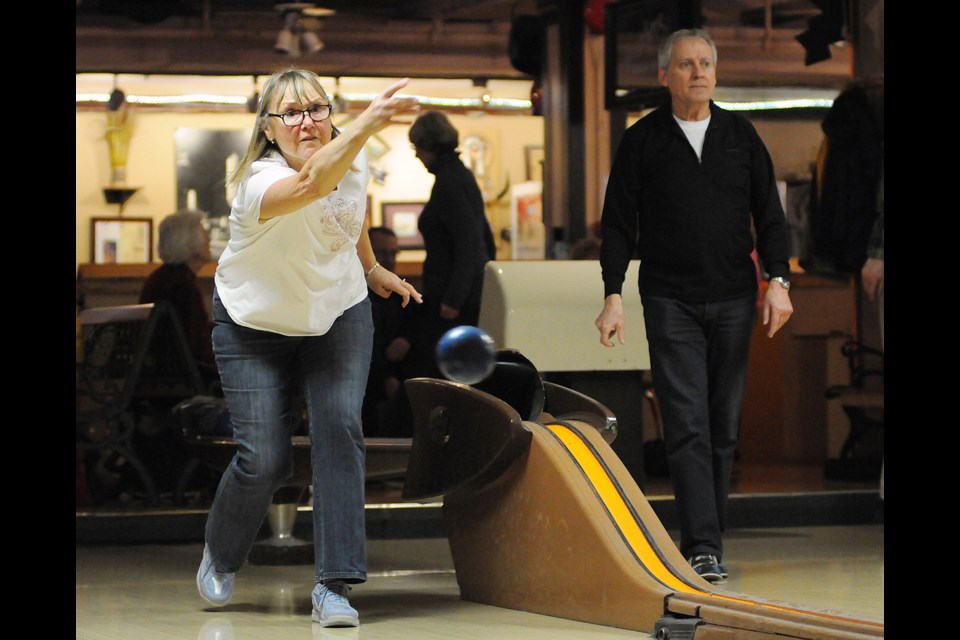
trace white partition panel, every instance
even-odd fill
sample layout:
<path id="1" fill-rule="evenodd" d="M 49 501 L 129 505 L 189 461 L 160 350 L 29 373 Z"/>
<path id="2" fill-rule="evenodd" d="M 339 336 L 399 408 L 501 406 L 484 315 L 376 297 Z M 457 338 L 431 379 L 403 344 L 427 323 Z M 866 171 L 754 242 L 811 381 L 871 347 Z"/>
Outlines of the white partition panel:
<path id="1" fill-rule="evenodd" d="M 526 260 L 522 261 L 491 261 L 486 266 L 479 325 L 495 341 L 498 348 L 517 349 L 542 372 L 646 370 L 650 368 L 648 350 L 637 283 L 639 260 L 630 262 L 623 288 L 626 319 L 626 344 L 610 348 L 602 346 L 594 323 L 603 306 L 603 286 L 599 262 L 594 260 Z"/>

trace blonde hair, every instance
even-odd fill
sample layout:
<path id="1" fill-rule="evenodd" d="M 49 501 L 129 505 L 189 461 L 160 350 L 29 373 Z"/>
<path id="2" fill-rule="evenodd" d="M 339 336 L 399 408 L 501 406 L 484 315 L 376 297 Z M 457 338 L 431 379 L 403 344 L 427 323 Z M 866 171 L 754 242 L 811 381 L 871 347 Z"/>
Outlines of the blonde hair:
<path id="1" fill-rule="evenodd" d="M 307 87 L 311 87 L 321 95 L 331 108 L 331 119 L 333 106 L 331 100 L 321 84 L 318 76 L 309 71 L 292 67 L 272 74 L 266 82 L 258 104 L 256 121 L 247 150 L 234 171 L 227 179 L 228 186 L 238 186 L 248 175 L 251 165 L 268 153 L 273 145 L 266 137 L 270 106 L 276 104 L 289 87 L 297 99 L 302 101 Z M 337 137 L 340 132 L 334 125 L 332 138 Z M 351 167 L 351 171 L 357 171 L 356 167 Z"/>

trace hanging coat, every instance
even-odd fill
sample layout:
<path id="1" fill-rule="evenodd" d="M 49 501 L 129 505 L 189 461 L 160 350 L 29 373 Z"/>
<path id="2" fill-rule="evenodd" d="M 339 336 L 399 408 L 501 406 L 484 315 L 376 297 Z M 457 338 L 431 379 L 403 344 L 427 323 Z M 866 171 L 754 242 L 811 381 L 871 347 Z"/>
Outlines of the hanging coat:
<path id="1" fill-rule="evenodd" d="M 806 241 L 800 257 L 800 266 L 813 273 L 838 272 L 842 274 L 859 272 L 866 258 L 866 251 L 872 228 L 878 215 L 877 193 L 880 177 L 882 153 L 882 131 L 863 86 L 855 84 L 840 94 L 822 122 L 824 136 L 813 180 Z"/>

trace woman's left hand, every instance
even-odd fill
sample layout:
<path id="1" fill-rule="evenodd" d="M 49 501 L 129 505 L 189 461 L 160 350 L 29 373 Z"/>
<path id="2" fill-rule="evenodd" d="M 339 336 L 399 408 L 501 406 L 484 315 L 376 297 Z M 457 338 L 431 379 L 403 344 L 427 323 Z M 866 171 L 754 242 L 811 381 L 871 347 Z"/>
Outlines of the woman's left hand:
<path id="1" fill-rule="evenodd" d="M 422 303 L 422 296 L 413 285 L 385 268 L 381 267 L 376 269 L 367 278 L 367 285 L 373 292 L 384 298 L 390 297 L 391 292 L 400 295 L 403 300 L 402 306 L 406 307 L 411 298 L 418 303 Z"/>

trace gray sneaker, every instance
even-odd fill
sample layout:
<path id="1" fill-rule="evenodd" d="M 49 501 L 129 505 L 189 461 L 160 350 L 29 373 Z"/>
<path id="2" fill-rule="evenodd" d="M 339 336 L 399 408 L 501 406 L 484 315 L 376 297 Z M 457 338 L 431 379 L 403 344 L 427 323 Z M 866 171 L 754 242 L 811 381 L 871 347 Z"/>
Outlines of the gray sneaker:
<path id="1" fill-rule="evenodd" d="M 689 558 L 688 561 L 691 566 L 698 575 L 709 582 L 715 584 L 725 582 L 726 579 L 718 561 L 717 556 L 710 554 L 698 554 Z"/>
<path id="2" fill-rule="evenodd" d="M 324 627 L 359 627 L 359 616 L 357 611 L 350 606 L 347 596 L 351 587 L 341 580 L 332 580 L 326 584 L 318 583 L 312 593 L 313 610 L 311 619 Z"/>
<path id="3" fill-rule="evenodd" d="M 202 561 L 197 574 L 197 585 L 200 595 L 208 602 L 216 606 L 226 605 L 231 600 L 234 585 L 235 573 L 223 573 L 216 570 L 209 550 L 205 545 Z"/>

